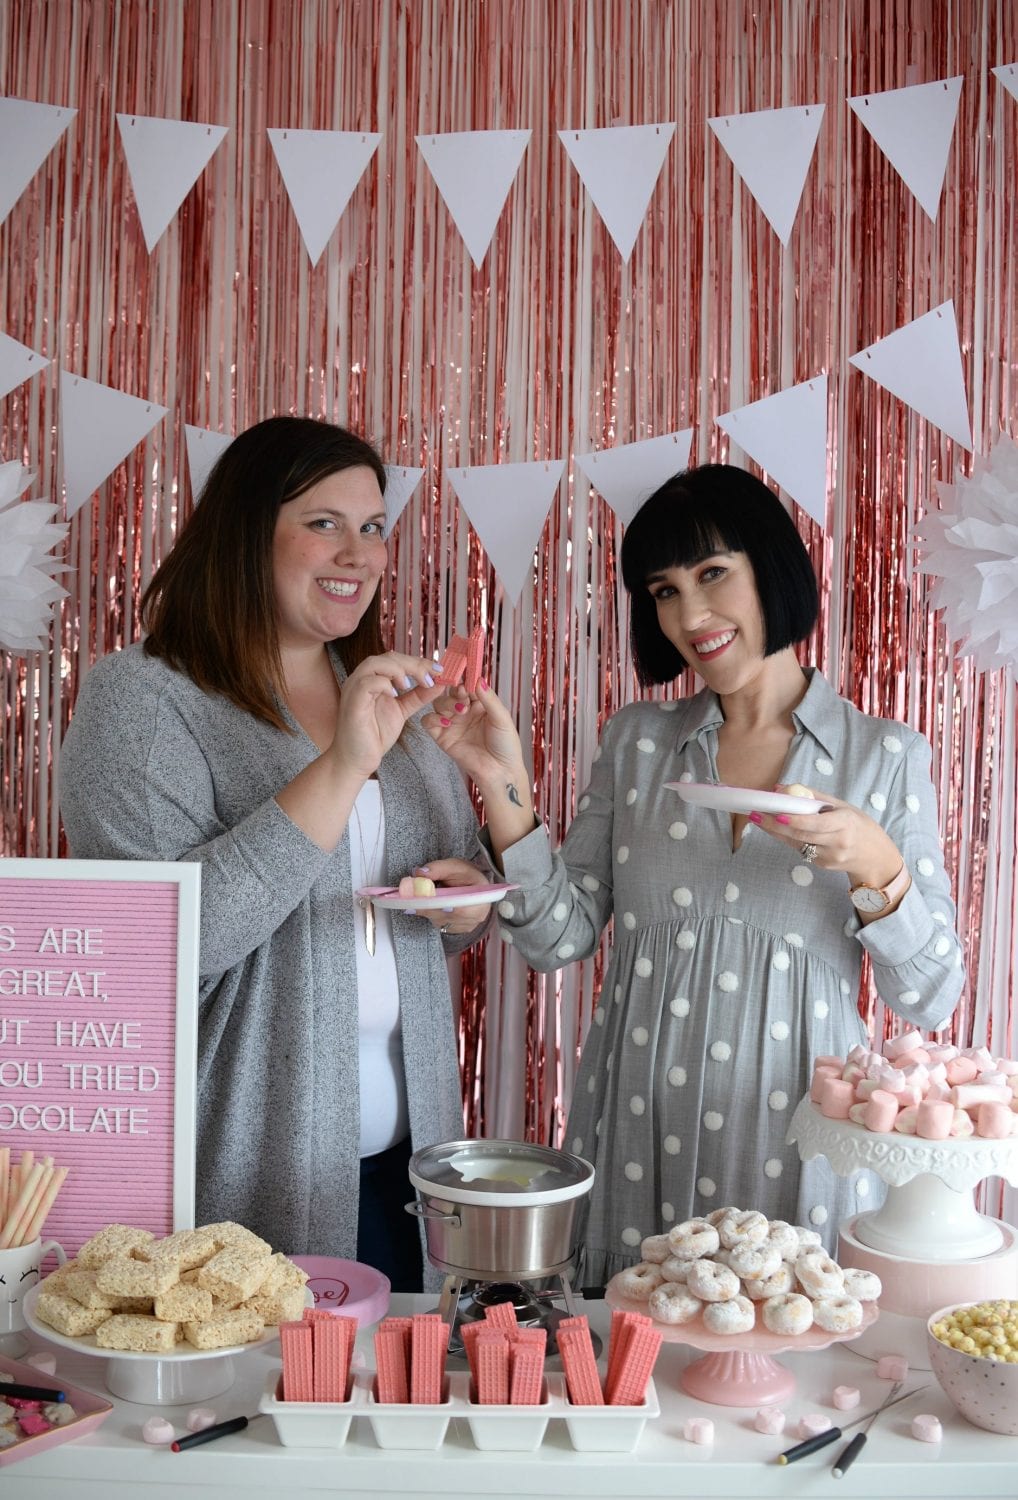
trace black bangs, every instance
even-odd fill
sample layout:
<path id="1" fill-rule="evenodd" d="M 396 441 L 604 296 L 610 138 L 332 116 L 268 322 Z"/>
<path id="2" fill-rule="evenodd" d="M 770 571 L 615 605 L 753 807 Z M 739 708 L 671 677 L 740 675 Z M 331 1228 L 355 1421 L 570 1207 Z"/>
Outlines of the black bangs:
<path id="1" fill-rule="evenodd" d="M 752 566 L 765 627 L 765 656 L 808 638 L 816 622 L 819 601 L 815 574 L 808 554 L 796 528 L 777 496 L 760 479 L 733 465 L 709 464 L 686 470 L 672 477 L 648 498 L 625 531 L 621 556 L 622 578 L 631 598 L 630 630 L 636 674 L 643 686 L 673 680 L 688 664 L 660 629 L 655 605 L 647 587 L 648 578 L 669 568 L 691 568 L 717 552 L 745 552 Z"/>

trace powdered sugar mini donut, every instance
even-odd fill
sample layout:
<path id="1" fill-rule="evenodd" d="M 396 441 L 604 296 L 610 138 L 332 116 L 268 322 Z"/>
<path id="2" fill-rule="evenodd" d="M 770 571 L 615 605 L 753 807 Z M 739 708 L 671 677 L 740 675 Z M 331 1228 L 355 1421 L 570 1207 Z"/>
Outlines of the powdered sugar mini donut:
<path id="1" fill-rule="evenodd" d="M 717 1227 L 721 1242 L 726 1248 L 731 1249 L 740 1244 L 755 1244 L 761 1242 L 767 1237 L 769 1222 L 765 1215 L 758 1211 L 749 1210 L 735 1212 L 721 1221 Z"/>
<path id="2" fill-rule="evenodd" d="M 675 1225 L 668 1234 L 672 1254 L 681 1260 L 692 1261 L 712 1255 L 720 1247 L 719 1230 L 702 1218 L 694 1218 Z"/>
<path id="3" fill-rule="evenodd" d="M 843 1296 L 818 1297 L 813 1304 L 813 1314 L 815 1325 L 828 1332 L 839 1333 L 851 1331 L 861 1326 L 863 1315 L 862 1305 L 856 1298 Z"/>
<path id="4" fill-rule="evenodd" d="M 777 1249 L 782 1259 L 794 1259 L 800 1248 L 799 1238 L 794 1226 L 784 1221 L 770 1220 L 768 1232 L 764 1243 Z"/>
<path id="5" fill-rule="evenodd" d="M 782 1262 L 777 1272 L 768 1278 L 746 1281 L 743 1287 L 744 1293 L 754 1301 L 762 1301 L 769 1297 L 787 1294 L 793 1290 L 795 1283 L 794 1268 L 787 1262 Z"/>
<path id="6" fill-rule="evenodd" d="M 853 1268 L 849 1268 L 844 1271 L 844 1282 L 843 1289 L 844 1295 L 854 1298 L 861 1302 L 876 1302 L 882 1292 L 882 1284 L 879 1277 L 874 1272 Z"/>
<path id="7" fill-rule="evenodd" d="M 808 1249 L 799 1254 L 794 1263 L 795 1275 L 804 1292 L 812 1298 L 841 1296 L 844 1283 L 844 1272 L 822 1249 Z"/>
<path id="8" fill-rule="evenodd" d="M 683 1284 L 672 1282 L 664 1282 L 652 1292 L 648 1300 L 648 1311 L 651 1317 L 664 1324 L 677 1325 L 687 1323 L 697 1316 L 703 1307 L 702 1301 L 691 1294 Z"/>
<path id="9" fill-rule="evenodd" d="M 704 1301 L 712 1303 L 725 1301 L 738 1297 L 740 1290 L 740 1281 L 734 1270 L 705 1259 L 691 1263 L 686 1284 L 690 1292 Z"/>
<path id="10" fill-rule="evenodd" d="M 707 1222 L 715 1228 L 726 1218 L 739 1213 L 740 1211 L 737 1207 L 730 1205 L 714 1210 L 705 1216 Z"/>
<path id="11" fill-rule="evenodd" d="M 639 1301 L 646 1301 L 654 1290 L 662 1284 L 663 1278 L 660 1267 L 646 1262 L 641 1262 L 618 1273 L 618 1286 L 621 1293 L 632 1300 Z"/>
<path id="12" fill-rule="evenodd" d="M 803 1226 L 796 1225 L 794 1226 L 799 1242 L 800 1250 L 810 1248 L 822 1246 L 822 1238 L 818 1232 Z"/>
<path id="13" fill-rule="evenodd" d="M 641 1258 L 644 1263 L 660 1265 L 672 1254 L 671 1242 L 668 1234 L 661 1234 L 644 1238 L 641 1243 Z"/>
<path id="14" fill-rule="evenodd" d="M 674 1283 L 685 1283 L 688 1276 L 689 1267 L 693 1262 L 681 1259 L 671 1254 L 659 1267 L 664 1281 Z"/>
<path id="15" fill-rule="evenodd" d="M 730 1252 L 728 1265 L 740 1278 L 747 1281 L 765 1279 L 777 1273 L 782 1263 L 781 1252 L 766 1241 L 755 1244 L 742 1244 L 735 1246 Z"/>
<path id="16" fill-rule="evenodd" d="M 761 1312 L 764 1323 L 769 1331 L 779 1334 L 796 1336 L 806 1332 L 812 1326 L 814 1319 L 813 1305 L 809 1299 L 801 1294 L 792 1293 L 768 1298 L 761 1305 Z"/>
<path id="17" fill-rule="evenodd" d="M 707 1303 L 703 1311 L 704 1326 L 714 1333 L 724 1335 L 731 1335 L 749 1332 L 755 1325 L 755 1306 L 746 1296 L 738 1295 L 724 1301 Z"/>

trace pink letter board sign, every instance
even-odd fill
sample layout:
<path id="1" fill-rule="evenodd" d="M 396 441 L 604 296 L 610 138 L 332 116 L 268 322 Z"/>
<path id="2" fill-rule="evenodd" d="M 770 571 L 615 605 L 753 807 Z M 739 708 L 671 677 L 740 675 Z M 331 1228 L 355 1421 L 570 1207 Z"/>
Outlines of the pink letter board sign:
<path id="1" fill-rule="evenodd" d="M 194 1107 L 197 1017 L 199 864 L 11 859 L 0 861 L 0 1142 L 17 1158 L 26 1149 L 71 1169 L 43 1229 L 71 1254 L 103 1225 L 118 1221 L 164 1234 L 194 1223 Z"/>

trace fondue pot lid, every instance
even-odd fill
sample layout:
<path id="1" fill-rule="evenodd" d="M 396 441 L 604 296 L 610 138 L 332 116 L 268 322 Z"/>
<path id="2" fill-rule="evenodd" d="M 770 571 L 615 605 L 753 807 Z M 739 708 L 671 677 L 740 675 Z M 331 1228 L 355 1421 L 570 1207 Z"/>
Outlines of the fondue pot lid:
<path id="1" fill-rule="evenodd" d="M 419 1191 L 450 1202 L 489 1207 L 520 1207 L 561 1202 L 589 1193 L 594 1179 L 594 1167 L 583 1158 L 549 1147 L 508 1140 L 461 1140 L 431 1145 L 413 1154 L 409 1166 L 410 1180 Z"/>

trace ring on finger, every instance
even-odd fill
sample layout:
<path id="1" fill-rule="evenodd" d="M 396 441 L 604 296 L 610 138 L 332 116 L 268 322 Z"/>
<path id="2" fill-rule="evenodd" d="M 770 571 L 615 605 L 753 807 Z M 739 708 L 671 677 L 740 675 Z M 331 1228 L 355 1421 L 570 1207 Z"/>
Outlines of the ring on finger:
<path id="1" fill-rule="evenodd" d="M 808 864 L 815 862 L 818 852 L 818 848 L 814 843 L 806 841 L 802 844 L 800 850 L 800 854 L 804 862 Z"/>
<path id="2" fill-rule="evenodd" d="M 443 924 L 439 929 L 440 934 L 444 936 L 449 935 L 450 929 L 449 924 Z"/>

